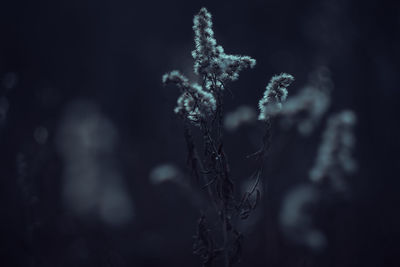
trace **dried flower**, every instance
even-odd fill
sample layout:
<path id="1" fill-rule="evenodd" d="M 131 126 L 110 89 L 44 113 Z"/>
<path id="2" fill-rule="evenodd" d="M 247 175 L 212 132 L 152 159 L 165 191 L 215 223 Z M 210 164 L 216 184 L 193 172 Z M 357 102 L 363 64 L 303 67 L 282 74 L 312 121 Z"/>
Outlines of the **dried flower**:
<path id="1" fill-rule="evenodd" d="M 180 114 L 196 125 L 198 125 L 201 118 L 204 118 L 208 115 L 212 115 L 216 108 L 216 101 L 212 93 L 206 91 L 199 85 L 195 83 L 190 85 L 180 96 L 177 101 L 177 107 L 174 109 L 175 113 Z"/>
<path id="2" fill-rule="evenodd" d="M 259 120 L 266 120 L 270 117 L 274 116 L 278 114 L 282 107 L 282 103 L 286 100 L 288 94 L 287 87 L 294 81 L 294 77 L 292 75 L 285 73 L 281 73 L 281 74 L 273 76 L 270 81 L 265 90 L 263 98 L 259 102 L 259 110 L 260 108 Z"/>
<path id="3" fill-rule="evenodd" d="M 221 82 L 238 80 L 240 70 L 247 68 L 253 68 L 257 64 L 255 60 L 248 56 L 230 55 L 225 54 L 222 46 L 217 45 L 212 28 L 212 19 L 211 15 L 206 8 L 202 8 L 198 14 L 194 18 L 194 24 L 193 28 L 195 33 L 195 50 L 192 51 L 192 55 L 194 59 L 194 72 L 199 75 L 202 75 L 210 79 L 214 75 L 215 80 Z M 219 86 L 219 88 L 224 88 Z"/>
<path id="4" fill-rule="evenodd" d="M 176 85 L 182 90 L 188 90 L 189 86 L 190 88 L 189 80 L 182 74 L 177 70 L 174 70 L 170 72 L 165 74 L 162 77 L 162 81 L 164 85 L 169 84 L 171 83 Z"/>

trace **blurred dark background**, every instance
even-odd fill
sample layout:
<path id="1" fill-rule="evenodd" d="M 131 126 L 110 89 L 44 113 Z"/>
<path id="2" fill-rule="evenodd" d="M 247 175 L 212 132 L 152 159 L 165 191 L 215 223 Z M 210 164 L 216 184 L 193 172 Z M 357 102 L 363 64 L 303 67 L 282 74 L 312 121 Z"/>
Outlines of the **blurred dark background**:
<path id="1" fill-rule="evenodd" d="M 181 172 L 186 182 L 198 189 L 185 168 L 186 151 L 182 123 L 173 112 L 179 90 L 161 85 L 161 75 L 176 68 L 192 79 L 193 17 L 203 5 L 212 13 L 216 38 L 227 53 L 249 55 L 257 60 L 256 69 L 244 71 L 238 81 L 230 85 L 233 96 L 227 94 L 227 111 L 244 104 L 255 108 L 271 75 L 285 71 L 297 77 L 290 94 L 305 85 L 311 72 L 321 67 L 328 69 L 334 87 L 329 114 L 346 108 L 354 110 L 358 118 L 356 130 L 357 146 L 354 154 L 359 166 L 357 174 L 347 178 L 347 194 L 330 196 L 319 208 L 317 223 L 327 238 L 327 248 L 314 252 L 303 245 L 290 242 L 282 233 L 278 220 L 283 197 L 291 188 L 308 182 L 307 175 L 315 157 L 324 123 L 309 137 L 302 137 L 294 130 L 276 130 L 265 175 L 269 180 L 268 213 L 251 219 L 252 225 L 245 234 L 242 266 L 399 266 L 400 245 L 399 186 L 399 122 L 397 109 L 399 93 L 400 6 L 397 2 L 332 0 L 295 1 L 291 0 L 215 1 L 84 1 L 2 1 L 0 11 L 0 175 L 0 245 L 0 266 L 201 266 L 200 259 L 192 254 L 192 241 L 200 211 L 194 200 L 198 193 L 176 183 L 158 183 L 149 179 L 152 170 L 161 164 L 168 164 Z M 227 135 L 227 150 L 238 185 L 251 171 L 251 165 L 244 157 L 258 149 L 261 127 L 249 126 Z"/>

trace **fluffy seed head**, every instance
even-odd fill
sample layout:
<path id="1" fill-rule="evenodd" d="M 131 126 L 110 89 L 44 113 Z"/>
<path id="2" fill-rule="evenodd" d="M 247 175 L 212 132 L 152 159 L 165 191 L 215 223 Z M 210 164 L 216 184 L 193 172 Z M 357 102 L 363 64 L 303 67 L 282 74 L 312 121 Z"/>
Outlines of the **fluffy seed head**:
<path id="1" fill-rule="evenodd" d="M 213 94 L 204 90 L 200 85 L 196 84 L 191 84 L 189 90 L 183 92 L 177 101 L 177 107 L 174 109 L 175 113 L 179 114 L 186 118 L 194 124 L 199 125 L 200 120 L 205 117 L 213 114 L 216 109 L 216 101 Z"/>
<path id="2" fill-rule="evenodd" d="M 162 77 L 162 81 L 164 85 L 169 84 L 171 83 L 177 85 L 180 89 L 185 90 L 186 90 L 190 87 L 189 80 L 182 74 L 177 70 L 174 70 L 170 72 L 165 74 Z"/>
<path id="3" fill-rule="evenodd" d="M 192 51 L 192 55 L 194 59 L 194 70 L 197 75 L 206 75 L 211 73 L 216 75 L 217 80 L 224 81 L 234 81 L 238 79 L 240 71 L 247 68 L 254 68 L 256 61 L 250 57 L 246 56 L 230 55 L 225 54 L 223 47 L 217 44 L 212 27 L 212 19 L 211 15 L 206 8 L 202 8 L 198 14 L 194 18 L 194 24 L 193 28 L 195 33 L 195 50 Z"/>
<path id="4" fill-rule="evenodd" d="M 282 103 L 286 100 L 288 94 L 287 87 L 294 81 L 294 77 L 292 75 L 285 73 L 281 73 L 281 74 L 273 76 L 267 86 L 262 99 L 259 102 L 259 110 L 260 108 L 259 120 L 266 120 L 270 117 L 274 116 L 278 114 L 282 107 Z"/>

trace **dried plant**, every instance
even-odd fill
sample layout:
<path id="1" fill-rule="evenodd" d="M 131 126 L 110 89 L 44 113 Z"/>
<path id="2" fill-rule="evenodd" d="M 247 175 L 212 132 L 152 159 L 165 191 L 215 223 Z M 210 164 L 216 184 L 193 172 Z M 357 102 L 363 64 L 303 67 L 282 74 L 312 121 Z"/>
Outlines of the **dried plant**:
<path id="1" fill-rule="evenodd" d="M 198 14 L 194 16 L 195 49 L 192 53 L 194 61 L 194 72 L 199 78 L 200 83 L 191 82 L 180 72 L 175 70 L 163 75 L 162 80 L 164 84 L 174 84 L 179 88 L 181 94 L 177 101 L 177 105 L 174 111 L 184 122 L 184 135 L 188 151 L 187 162 L 193 177 L 203 182 L 202 189 L 206 190 L 208 195 L 210 204 L 215 211 L 215 216 L 210 216 L 203 212 L 198 222 L 193 249 L 194 253 L 203 258 L 203 266 L 222 265 L 226 267 L 232 266 L 240 260 L 243 236 L 239 231 L 237 226 L 239 221 L 247 219 L 260 201 L 261 196 L 260 187 L 264 163 L 271 141 L 271 130 L 272 120 L 277 116 L 294 116 L 301 112 L 308 114 L 306 120 L 315 124 L 323 114 L 329 101 L 328 95 L 310 89 L 302 92 L 285 105 L 288 94 L 287 89 L 295 79 L 292 75 L 285 73 L 273 76 L 267 86 L 265 92 L 258 105 L 260 111 L 258 118 L 264 125 L 264 132 L 261 149 L 249 156 L 253 158 L 259 163 L 250 177 L 252 184 L 241 197 L 235 190 L 235 183 L 232 178 L 227 155 L 225 151 L 223 134 L 224 126 L 224 94 L 230 82 L 237 80 L 241 71 L 255 66 L 256 61 L 249 56 L 231 55 L 226 54 L 221 46 L 217 44 L 212 27 L 212 17 L 206 8 L 201 8 Z M 202 138 L 202 146 L 196 144 L 192 131 L 200 131 Z M 209 223 L 210 219 L 217 218 L 217 222 Z M 329 139 L 326 133 L 324 139 Z M 324 167 L 323 172 L 329 172 Z M 290 221 L 286 225 L 292 225 Z M 326 102 L 321 103 L 321 99 Z"/>

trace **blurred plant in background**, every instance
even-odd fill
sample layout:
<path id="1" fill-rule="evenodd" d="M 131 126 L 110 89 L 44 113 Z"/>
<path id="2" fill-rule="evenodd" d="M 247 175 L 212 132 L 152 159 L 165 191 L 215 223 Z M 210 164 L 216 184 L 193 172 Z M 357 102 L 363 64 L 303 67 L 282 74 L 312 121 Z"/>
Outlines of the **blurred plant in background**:
<path id="1" fill-rule="evenodd" d="M 90 218 L 94 216 L 98 218 L 105 223 L 114 226 L 122 225 L 128 223 L 132 220 L 134 214 L 133 203 L 125 188 L 123 178 L 121 173 L 118 169 L 118 164 L 115 160 L 115 147 L 118 140 L 118 133 L 112 122 L 100 112 L 99 108 L 93 102 L 82 100 L 71 103 L 66 111 L 57 133 L 57 146 L 65 164 L 63 178 L 64 178 L 63 195 L 63 199 L 66 206 L 71 212 L 77 216 L 84 218 Z"/>
<path id="2" fill-rule="evenodd" d="M 236 110 L 226 114 L 225 116 L 224 123 L 225 129 L 230 132 L 234 132 L 235 131 L 240 127 L 246 124 L 253 124 L 256 120 L 256 112 L 254 108 L 247 106 L 241 106 L 236 109 Z"/>

